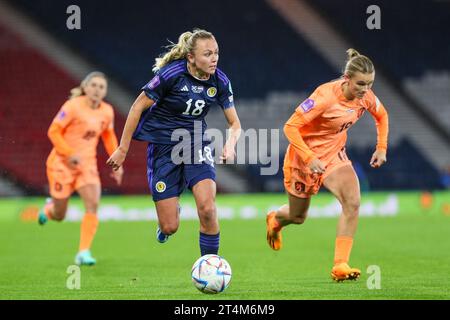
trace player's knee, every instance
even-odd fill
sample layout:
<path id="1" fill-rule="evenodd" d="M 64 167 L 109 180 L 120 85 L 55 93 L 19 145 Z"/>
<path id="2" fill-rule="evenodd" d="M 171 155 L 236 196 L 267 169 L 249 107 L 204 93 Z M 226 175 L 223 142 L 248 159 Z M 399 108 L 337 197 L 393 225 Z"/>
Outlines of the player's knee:
<path id="1" fill-rule="evenodd" d="M 199 213 L 200 223 L 203 228 L 207 230 L 216 229 L 218 228 L 218 221 L 215 207 L 211 207 L 205 209 L 201 211 L 199 209 Z"/>
<path id="2" fill-rule="evenodd" d="M 360 199 L 358 198 L 349 198 L 351 199 L 346 199 L 343 204 L 344 210 L 344 211 L 347 215 L 351 217 L 355 217 L 358 215 L 360 206 Z"/>
<path id="3" fill-rule="evenodd" d="M 206 202 L 204 203 L 199 205 L 198 208 L 198 212 L 200 217 L 205 220 L 215 219 L 216 212 L 216 208 L 214 203 L 212 202 Z"/>
<path id="4" fill-rule="evenodd" d="M 160 229 L 162 232 L 163 233 L 167 235 L 171 235 L 177 232 L 179 224 L 176 222 L 168 222 L 164 223 L 160 223 Z"/>
<path id="5" fill-rule="evenodd" d="M 98 202 L 93 202 L 86 205 L 86 211 L 89 212 L 96 213 L 98 209 Z"/>

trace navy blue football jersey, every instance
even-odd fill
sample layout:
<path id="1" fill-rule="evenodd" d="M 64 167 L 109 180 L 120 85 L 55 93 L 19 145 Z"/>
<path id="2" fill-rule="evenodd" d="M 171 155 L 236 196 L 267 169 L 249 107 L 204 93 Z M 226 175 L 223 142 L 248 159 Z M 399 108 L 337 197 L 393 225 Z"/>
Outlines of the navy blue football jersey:
<path id="1" fill-rule="evenodd" d="M 219 69 L 207 80 L 201 80 L 194 77 L 188 72 L 186 59 L 180 59 L 172 62 L 160 69 L 153 78 L 142 89 L 149 98 L 156 102 L 142 114 L 138 125 L 133 136 L 134 139 L 159 144 L 177 144 L 179 140 L 171 141 L 172 133 L 177 129 L 187 129 L 193 137 L 194 134 L 194 122 L 201 124 L 202 132 L 206 131 L 206 123 L 205 118 L 211 106 L 218 105 L 224 109 L 234 107 L 233 94 L 230 81 L 224 73 Z"/>

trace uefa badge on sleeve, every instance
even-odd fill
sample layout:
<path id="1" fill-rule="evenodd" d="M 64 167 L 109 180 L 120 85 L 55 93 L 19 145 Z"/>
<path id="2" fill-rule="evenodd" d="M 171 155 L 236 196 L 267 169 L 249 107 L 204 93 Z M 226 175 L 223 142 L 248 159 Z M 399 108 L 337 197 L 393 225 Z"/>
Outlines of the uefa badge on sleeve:
<path id="1" fill-rule="evenodd" d="M 149 82 L 148 87 L 149 89 L 153 89 L 159 85 L 160 84 L 160 80 L 159 76 L 156 76 Z"/>
<path id="2" fill-rule="evenodd" d="M 313 108 L 315 103 L 314 100 L 308 98 L 303 102 L 300 105 L 300 106 L 305 113 L 309 111 Z"/>

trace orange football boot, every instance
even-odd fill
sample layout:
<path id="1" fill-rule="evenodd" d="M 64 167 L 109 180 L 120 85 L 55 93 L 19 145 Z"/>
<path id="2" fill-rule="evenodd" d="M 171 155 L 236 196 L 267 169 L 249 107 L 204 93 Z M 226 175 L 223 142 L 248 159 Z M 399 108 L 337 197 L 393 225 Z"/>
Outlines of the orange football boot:
<path id="1" fill-rule="evenodd" d="M 275 229 L 276 224 L 277 226 L 276 216 L 275 218 L 276 212 L 272 211 L 267 214 L 266 219 L 266 226 L 267 234 L 266 232 L 267 241 L 270 247 L 274 250 L 280 250 L 282 246 L 282 241 L 281 228 L 277 232 Z"/>
<path id="2" fill-rule="evenodd" d="M 341 282 L 345 280 L 357 280 L 360 276 L 361 272 L 360 270 L 355 268 L 351 268 L 347 263 L 337 263 L 332 269 L 331 276 L 334 281 Z"/>

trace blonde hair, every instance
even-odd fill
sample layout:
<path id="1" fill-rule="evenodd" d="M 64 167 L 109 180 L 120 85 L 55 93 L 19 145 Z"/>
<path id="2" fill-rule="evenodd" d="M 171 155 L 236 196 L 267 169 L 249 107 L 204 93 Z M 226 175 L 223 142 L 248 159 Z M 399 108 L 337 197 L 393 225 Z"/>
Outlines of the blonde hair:
<path id="1" fill-rule="evenodd" d="M 369 74 L 374 72 L 375 70 L 374 66 L 371 60 L 366 56 L 360 54 L 357 50 L 351 48 L 346 51 L 348 58 L 345 67 L 344 74 L 349 76 L 350 78 L 357 72 L 365 74 Z"/>
<path id="2" fill-rule="evenodd" d="M 196 41 L 199 39 L 209 39 L 214 38 L 213 34 L 205 30 L 201 29 L 194 29 L 192 32 L 190 31 L 185 32 L 180 35 L 177 43 L 176 44 L 170 41 L 168 41 L 172 43 L 165 48 L 170 49 L 161 55 L 161 56 L 155 59 L 155 63 L 152 70 L 156 72 L 164 66 L 174 60 L 180 59 L 186 57 L 188 53 L 192 53 L 196 45 Z"/>
<path id="3" fill-rule="evenodd" d="M 90 73 L 81 81 L 80 85 L 70 90 L 70 94 L 69 99 L 72 99 L 82 95 L 85 95 L 84 88 L 89 82 L 92 78 L 99 77 L 104 79 L 107 80 L 107 79 L 104 73 L 98 71 L 94 71 Z"/>

